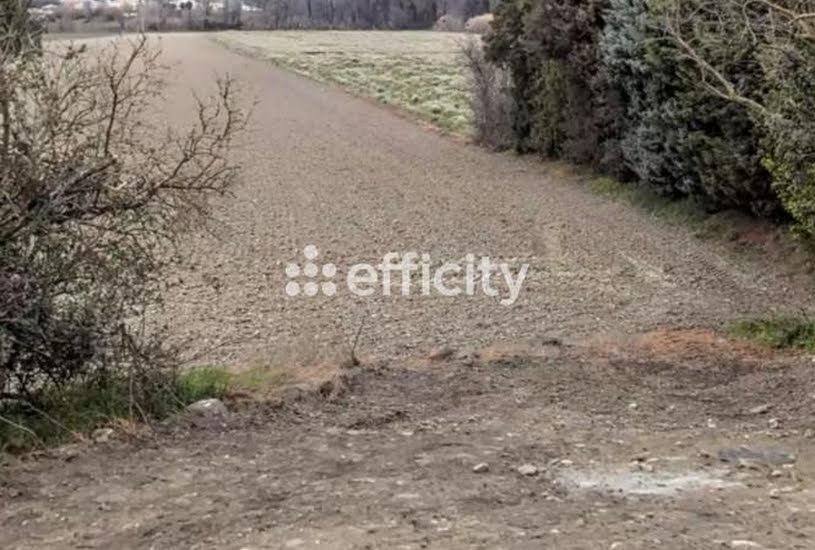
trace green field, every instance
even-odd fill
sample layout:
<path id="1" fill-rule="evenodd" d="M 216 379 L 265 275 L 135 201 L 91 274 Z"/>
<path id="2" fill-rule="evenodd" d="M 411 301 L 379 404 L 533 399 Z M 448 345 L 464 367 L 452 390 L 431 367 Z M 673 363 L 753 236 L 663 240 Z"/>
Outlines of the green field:
<path id="1" fill-rule="evenodd" d="M 230 32 L 218 34 L 214 39 L 230 48 L 255 57 L 264 59 L 320 81 L 334 83 L 357 94 L 375 98 L 383 103 L 396 106 L 431 124 L 457 135 L 466 136 L 470 134 L 472 115 L 469 102 L 468 81 L 459 52 L 461 44 L 473 35 L 424 31 L 275 31 L 271 32 Z"/>

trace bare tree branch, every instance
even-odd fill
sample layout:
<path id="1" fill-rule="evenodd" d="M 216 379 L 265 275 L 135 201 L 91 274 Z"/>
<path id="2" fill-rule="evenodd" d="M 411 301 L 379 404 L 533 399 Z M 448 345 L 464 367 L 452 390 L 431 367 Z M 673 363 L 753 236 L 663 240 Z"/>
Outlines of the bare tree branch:
<path id="1" fill-rule="evenodd" d="M 237 168 L 228 161 L 233 140 L 245 127 L 246 115 L 236 100 L 235 84 L 228 76 L 217 80 L 213 96 L 192 101 L 194 118 L 189 128 L 178 130 L 151 124 L 150 112 L 159 106 L 166 70 L 160 62 L 160 51 L 144 35 L 134 41 L 118 40 L 101 49 L 54 46 L 19 64 L 19 55 L 0 57 L 0 76 L 15 84 L 2 92 L 4 153 L 0 174 L 0 389 L 25 393 L 47 380 L 58 386 L 79 376 L 140 364 L 145 369 L 164 365 L 161 334 L 121 335 L 161 301 L 162 269 L 169 263 L 169 252 L 184 226 L 179 219 L 207 219 L 210 198 L 226 192 L 235 180 Z"/>

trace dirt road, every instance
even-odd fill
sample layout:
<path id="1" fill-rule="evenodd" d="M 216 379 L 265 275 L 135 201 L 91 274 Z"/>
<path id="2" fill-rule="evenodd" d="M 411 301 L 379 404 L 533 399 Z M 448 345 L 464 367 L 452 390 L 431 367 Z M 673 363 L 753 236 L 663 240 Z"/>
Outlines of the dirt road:
<path id="1" fill-rule="evenodd" d="M 218 211 L 218 238 L 202 237 L 190 242 L 191 258 L 179 275 L 181 282 L 171 299 L 170 324 L 202 354 L 196 361 L 239 367 L 288 353 L 296 355 L 343 350 L 363 318 L 369 319 L 361 336 L 360 353 L 378 358 L 422 354 L 440 345 L 484 345 L 546 335 L 570 338 L 611 331 L 632 332 L 652 327 L 697 324 L 710 326 L 745 315 L 797 308 L 812 302 L 811 293 L 790 284 L 774 265 L 735 258 L 724 249 L 695 238 L 691 229 L 680 229 L 589 193 L 534 160 L 492 153 L 445 138 L 374 104 L 280 70 L 265 62 L 241 57 L 199 36 L 168 36 L 164 39 L 167 57 L 177 64 L 178 85 L 170 105 L 183 105 L 191 89 L 204 89 L 216 71 L 232 71 L 256 101 L 252 134 L 239 156 L 245 168 L 242 183 Z M 378 264 L 387 252 L 429 254 L 433 262 L 463 259 L 467 254 L 531 265 L 519 299 L 510 307 L 479 293 L 473 297 L 423 297 L 414 285 L 411 295 L 357 297 L 340 287 L 335 297 L 288 297 L 285 264 L 305 264 L 303 248 L 311 243 L 320 251 L 316 263 L 334 262 L 341 281 L 349 266 L 361 262 Z"/>
<path id="2" fill-rule="evenodd" d="M 813 375 L 810 360 L 780 360 L 712 338 L 703 332 L 653 334 L 637 339 L 579 347 L 548 345 L 514 356 L 485 350 L 479 360 L 449 360 L 414 366 L 369 364 L 348 371 L 330 392 L 290 392 L 277 402 L 241 405 L 223 425 L 189 429 L 182 421 L 158 430 L 154 437 L 59 449 L 49 457 L 0 466 L 0 547 L 8 549 L 213 549 L 226 550 L 499 549 L 616 550 L 811 549 L 815 534 L 815 461 L 812 454 Z M 759 456 L 733 456 L 742 446 Z"/>
<path id="3" fill-rule="evenodd" d="M 176 272 L 167 315 L 175 338 L 190 342 L 194 362 L 235 366 L 281 362 L 295 367 L 321 356 L 341 356 L 364 317 L 359 353 L 364 362 L 321 391 L 293 390 L 274 403 L 231 404 L 236 412 L 220 426 L 191 427 L 175 422 L 160 428 L 156 437 L 59 450 L 49 459 L 11 461 L 0 469 L 0 547 L 25 549 L 106 548 L 337 548 L 501 548 L 614 549 L 811 548 L 815 513 L 811 448 L 813 388 L 809 357 L 781 358 L 729 343 L 705 331 L 651 333 L 638 339 L 621 338 L 660 327 L 717 326 L 741 316 L 811 306 L 811 296 L 768 260 L 736 258 L 725 248 L 591 194 L 537 162 L 495 154 L 448 139 L 370 103 L 225 50 L 201 36 L 178 36 L 162 39 L 178 80 L 168 98 L 167 116 L 181 123 L 188 89 L 200 89 L 216 71 L 232 71 L 256 99 L 252 134 L 237 155 L 245 168 L 240 186 L 219 205 L 214 234 L 191 236 L 184 265 Z M 387 252 L 429 253 L 434 261 L 459 260 L 469 254 L 531 266 L 517 302 L 508 306 L 489 296 L 354 296 L 339 284 L 351 264 L 380 262 Z M 338 266 L 336 296 L 286 296 L 286 263 L 305 264 L 303 249 L 309 244 L 319 249 L 318 261 Z M 733 458 L 727 453 L 741 445 L 782 459 Z M 418 360 L 441 345 L 452 351 L 435 361 Z"/>

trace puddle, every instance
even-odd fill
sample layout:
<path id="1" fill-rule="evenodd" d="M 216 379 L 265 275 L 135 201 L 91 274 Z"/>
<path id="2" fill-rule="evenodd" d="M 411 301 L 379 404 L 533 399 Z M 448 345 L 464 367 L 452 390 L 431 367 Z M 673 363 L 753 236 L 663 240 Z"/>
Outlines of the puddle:
<path id="1" fill-rule="evenodd" d="M 722 479 L 726 471 L 722 470 L 708 472 L 696 471 L 662 472 L 642 472 L 590 470 L 586 471 L 567 470 L 562 472 L 558 477 L 558 481 L 565 486 L 579 489 L 604 491 L 634 495 L 675 496 L 684 493 L 708 489 L 722 489 L 740 486 L 740 484 Z"/>

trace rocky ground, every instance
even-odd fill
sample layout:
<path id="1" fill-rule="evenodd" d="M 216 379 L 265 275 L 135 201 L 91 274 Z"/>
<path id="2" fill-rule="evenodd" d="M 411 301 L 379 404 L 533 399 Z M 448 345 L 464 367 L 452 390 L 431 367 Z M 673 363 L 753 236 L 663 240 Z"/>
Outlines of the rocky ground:
<path id="1" fill-rule="evenodd" d="M 371 364 L 345 371 L 316 390 L 292 389 L 271 402 L 230 402 L 231 414 L 197 426 L 180 420 L 158 428 L 152 436 L 61 448 L 45 457 L 14 460 L 0 471 L 0 547 L 12 549 L 120 548 L 177 549 L 549 548 L 566 549 L 809 549 L 815 536 L 815 462 L 812 455 L 813 374 L 809 358 L 777 357 L 721 339 L 705 331 L 656 332 L 624 340 L 596 340 L 577 345 L 530 341 L 520 355 L 505 349 L 459 350 L 448 358 L 387 365 Z"/>
<path id="2" fill-rule="evenodd" d="M 201 91 L 214 70 L 231 70 L 257 100 L 251 132 L 237 154 L 245 169 L 234 194 L 220 202 L 212 231 L 190 235 L 173 280 L 166 317 L 176 341 L 188 344 L 190 364 L 283 365 L 312 377 L 309 385 L 295 387 L 268 401 L 229 400 L 230 414 L 205 423 L 178 419 L 144 432 L 7 461 L 0 469 L 0 547 L 25 549 L 106 548 L 503 548 L 612 549 L 811 548 L 815 522 L 812 442 L 814 391 L 810 357 L 778 355 L 723 339 L 711 330 L 745 316 L 812 307 L 811 292 L 780 261 L 736 255 L 725 243 L 700 241 L 692 232 L 588 193 L 572 179 L 532 160 L 491 153 L 451 140 L 372 104 L 223 49 L 201 35 L 163 37 L 165 50 L 178 78 L 167 98 L 167 119 L 183 123 L 190 87 Z M 457 260 L 473 253 L 531 267 L 518 301 L 508 307 L 492 297 L 354 296 L 340 287 L 335 297 L 286 296 L 286 263 L 303 264 L 306 245 L 319 248 L 318 263 L 334 262 L 341 277 L 356 262 L 378 263 L 386 252 L 426 252 L 436 261 Z M 357 332 L 360 367 L 339 369 Z"/>

